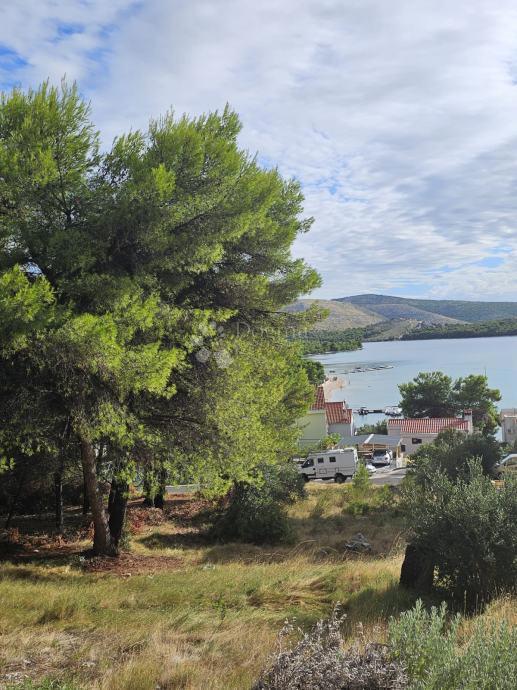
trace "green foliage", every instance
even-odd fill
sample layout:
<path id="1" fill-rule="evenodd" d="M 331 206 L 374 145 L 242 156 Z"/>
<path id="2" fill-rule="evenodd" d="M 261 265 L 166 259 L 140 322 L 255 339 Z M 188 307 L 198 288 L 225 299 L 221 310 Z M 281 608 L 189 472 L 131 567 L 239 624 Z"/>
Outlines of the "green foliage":
<path id="1" fill-rule="evenodd" d="M 364 463 L 359 462 L 355 473 L 352 480 L 352 484 L 353 492 L 358 496 L 365 496 L 368 492 L 371 486 L 370 477 L 367 469 Z"/>
<path id="2" fill-rule="evenodd" d="M 317 446 L 316 450 L 327 450 L 336 447 L 339 442 L 341 437 L 339 433 L 331 433 L 320 440 Z"/>
<path id="3" fill-rule="evenodd" d="M 409 678 L 409 690 L 456 690 L 460 688 L 467 690 L 513 690 L 517 673 L 517 628 L 506 623 L 485 625 L 481 622 L 476 623 L 473 633 L 465 643 L 462 638 L 460 626 L 462 619 L 458 616 L 448 619 L 445 605 L 426 611 L 419 600 L 412 610 L 402 613 L 399 619 L 391 619 L 389 627 L 389 643 L 392 657 L 402 664 Z"/>
<path id="4" fill-rule="evenodd" d="M 296 335 L 295 339 L 301 344 L 303 354 L 319 354 L 327 352 L 350 351 L 361 349 L 362 345 L 362 333 L 361 329 L 349 329 L 342 331 L 305 331 Z"/>
<path id="5" fill-rule="evenodd" d="M 357 435 L 366 434 L 378 434 L 387 435 L 388 431 L 387 426 L 387 420 L 381 420 L 373 424 L 365 424 L 357 429 Z"/>
<path id="6" fill-rule="evenodd" d="M 472 409 L 474 426 L 484 433 L 494 433 L 499 424 L 498 413 L 494 403 L 501 400 L 501 395 L 499 390 L 489 388 L 487 377 L 482 375 L 471 375 L 469 376 L 460 378 L 455 381 L 452 391 L 452 397 L 455 408 L 457 412 L 468 409 Z"/>
<path id="7" fill-rule="evenodd" d="M 437 324 L 421 326 L 403 335 L 402 340 L 446 339 L 507 336 L 517 335 L 517 318 L 513 317 L 514 318 L 497 320 L 485 321 L 469 324 L 464 323 L 452 324 Z"/>
<path id="8" fill-rule="evenodd" d="M 452 480 L 468 476 L 470 469 L 470 461 L 474 459 L 480 460 L 484 473 L 490 476 L 494 466 L 502 457 L 501 447 L 497 440 L 490 436 L 484 436 L 478 433 L 468 436 L 454 429 L 447 429 L 440 433 L 434 442 L 422 446 L 417 452 L 412 455 L 411 463 L 408 467 L 408 474 L 413 477 L 418 483 L 424 485 L 438 472 L 442 472 Z"/>
<path id="9" fill-rule="evenodd" d="M 469 607 L 481 606 L 497 593 L 514 590 L 517 579 L 517 563 L 515 556 L 517 549 L 517 481 L 509 479 L 499 491 L 483 473 L 480 462 L 472 461 L 463 477 L 454 481 L 438 470 L 428 476 L 424 486 L 411 481 L 404 487 L 404 507 L 409 527 L 413 534 L 413 542 L 425 552 L 429 553 L 435 565 L 436 585 L 441 588 L 459 604 Z"/>
<path id="10" fill-rule="evenodd" d="M 401 396 L 400 406 L 405 417 L 446 417 L 454 414 L 454 406 L 451 399 L 452 379 L 441 372 L 421 372 L 410 382 L 399 385 Z"/>
<path id="11" fill-rule="evenodd" d="M 285 510 L 286 506 L 305 496 L 305 484 L 294 463 L 289 462 L 278 465 L 260 467 L 254 484 L 238 483 L 231 491 L 228 508 L 214 527 L 214 534 L 220 539 L 258 543 L 274 543 L 292 540 L 292 529 Z"/>
<path id="12" fill-rule="evenodd" d="M 311 384 L 315 385 L 319 385 L 325 381 L 325 371 L 323 365 L 320 361 L 309 359 L 303 359 L 303 366 L 307 374 L 308 379 Z"/>
<path id="13" fill-rule="evenodd" d="M 494 404 L 502 398 L 498 389 L 489 389 L 486 375 L 471 375 L 459 378 L 455 381 L 441 372 L 435 372 L 421 372 L 411 382 L 399 385 L 401 396 L 400 406 L 405 417 L 447 417 L 454 416 L 470 408 L 473 412 L 473 420 L 474 426 L 484 433 L 493 433 L 498 424 L 497 410 Z"/>
<path id="14" fill-rule="evenodd" d="M 65 457 L 63 438 L 103 446 L 112 457 L 104 465 L 119 472 L 152 463 L 161 477 L 198 478 L 214 493 L 224 493 L 234 481 L 251 481 L 260 462 L 272 464 L 287 456 L 295 444 L 294 420 L 308 408 L 310 389 L 297 347 L 286 344 L 282 307 L 319 284 L 319 276 L 301 260 L 292 258 L 290 249 L 297 236 L 309 229 L 313 219 L 302 217 L 303 196 L 298 182 L 282 179 L 277 170 L 265 169 L 237 145 L 241 124 L 233 110 L 176 119 L 171 113 L 150 123 L 148 131 L 119 136 L 109 151 L 101 153 L 88 108 L 75 87 L 63 83 L 59 89 L 44 84 L 36 91 L 4 93 L 0 102 L 0 382 L 0 444 L 3 451 L 44 463 Z"/>

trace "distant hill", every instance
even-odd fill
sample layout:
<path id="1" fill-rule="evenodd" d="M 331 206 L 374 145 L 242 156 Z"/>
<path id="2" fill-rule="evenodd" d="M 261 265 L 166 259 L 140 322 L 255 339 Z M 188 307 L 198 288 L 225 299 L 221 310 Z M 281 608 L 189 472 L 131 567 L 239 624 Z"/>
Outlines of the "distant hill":
<path id="1" fill-rule="evenodd" d="M 305 311 L 315 304 L 321 307 L 329 310 L 329 317 L 315 325 L 315 330 L 330 331 L 339 331 L 354 328 L 358 328 L 372 325 L 385 320 L 385 318 L 364 308 L 346 302 L 318 299 L 302 299 L 285 308 L 292 313 Z"/>
<path id="2" fill-rule="evenodd" d="M 412 299 L 385 295 L 369 294 L 363 294 L 347 297 L 338 298 L 332 302 L 346 303 L 380 316 L 385 320 L 400 318 L 407 319 L 414 319 L 431 324 L 444 324 L 458 322 L 468 322 L 472 323 L 502 319 L 517 318 L 517 302 L 494 302 Z"/>

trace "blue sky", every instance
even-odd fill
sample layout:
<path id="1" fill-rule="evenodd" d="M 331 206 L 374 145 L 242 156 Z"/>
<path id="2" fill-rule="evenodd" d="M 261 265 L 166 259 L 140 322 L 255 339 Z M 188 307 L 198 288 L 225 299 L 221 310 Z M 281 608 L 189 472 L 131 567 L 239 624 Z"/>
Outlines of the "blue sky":
<path id="1" fill-rule="evenodd" d="M 195 114 L 232 104 L 243 120 L 242 144 L 287 175 L 300 178 L 305 192 L 307 214 L 316 218 L 312 231 L 297 241 L 294 251 L 320 270 L 325 283 L 313 296 L 332 298 L 361 292 L 382 292 L 410 296 L 477 299 L 517 299 L 517 6 L 511 0 L 396 0 L 281 0 L 141 0 L 20 0 L 0 6 L 0 87 L 34 86 L 47 77 L 56 82 L 66 73 L 92 101 L 94 117 L 107 146 L 115 134 L 145 126 L 149 119 L 169 109 Z"/>

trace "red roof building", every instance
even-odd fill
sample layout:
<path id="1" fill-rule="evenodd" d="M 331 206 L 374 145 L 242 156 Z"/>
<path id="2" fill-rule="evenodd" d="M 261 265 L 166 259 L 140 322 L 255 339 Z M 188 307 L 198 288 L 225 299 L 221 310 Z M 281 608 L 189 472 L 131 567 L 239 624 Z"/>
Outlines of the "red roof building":
<path id="1" fill-rule="evenodd" d="M 392 419 L 388 420 L 388 430 L 397 430 L 404 434 L 437 434 L 446 429 L 451 428 L 457 429 L 463 431 L 469 431 L 469 422 L 467 419 L 455 418 L 422 418 L 420 419 Z"/>
<path id="2" fill-rule="evenodd" d="M 401 449 L 404 453 L 411 454 L 419 449 L 422 444 L 430 443 L 435 440 L 439 433 L 447 429 L 454 429 L 469 435 L 473 431 L 472 418 L 472 411 L 468 410 L 464 412 L 462 417 L 433 418 L 409 418 L 389 419 L 387 423 L 389 435 L 398 435 L 401 442 Z"/>
<path id="3" fill-rule="evenodd" d="M 346 403 L 342 402 L 325 402 L 325 407 L 327 423 L 328 425 L 339 424 L 350 424 L 352 420 L 352 410 L 346 407 Z"/>
<path id="4" fill-rule="evenodd" d="M 311 410 L 315 411 L 316 410 L 324 410 L 326 405 L 325 401 L 325 397 L 323 385 L 316 386 L 315 395 L 315 402 L 311 405 Z"/>

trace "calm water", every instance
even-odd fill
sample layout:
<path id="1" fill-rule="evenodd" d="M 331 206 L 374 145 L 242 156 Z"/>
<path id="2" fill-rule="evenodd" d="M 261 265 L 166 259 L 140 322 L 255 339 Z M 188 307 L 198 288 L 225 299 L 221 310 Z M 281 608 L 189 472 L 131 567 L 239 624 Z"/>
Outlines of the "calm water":
<path id="1" fill-rule="evenodd" d="M 503 398 L 498 407 L 517 407 L 517 336 L 469 339 L 377 342 L 365 343 L 361 351 L 336 353 L 329 355 L 320 355 L 313 357 L 323 363 L 327 373 L 338 375 L 345 380 L 347 386 L 335 395 L 335 399 L 345 399 L 350 407 L 384 408 L 399 403 L 398 384 L 409 381 L 422 371 L 442 371 L 454 378 L 474 373 L 487 374 L 489 386 L 500 389 Z M 350 373 L 354 367 L 380 365 L 391 365 L 394 368 L 358 373 Z M 355 420 L 360 423 L 374 422 L 382 416 L 370 415 Z"/>

